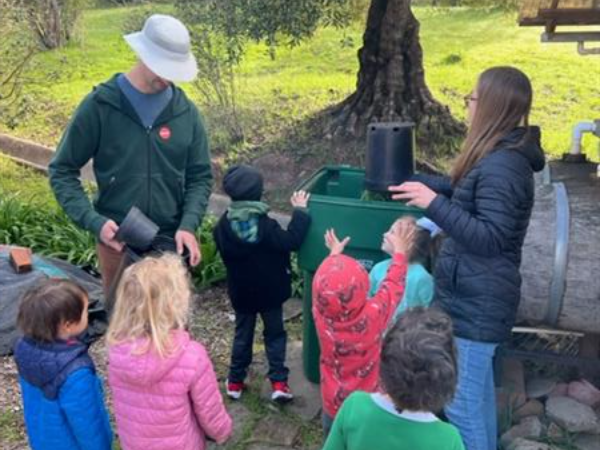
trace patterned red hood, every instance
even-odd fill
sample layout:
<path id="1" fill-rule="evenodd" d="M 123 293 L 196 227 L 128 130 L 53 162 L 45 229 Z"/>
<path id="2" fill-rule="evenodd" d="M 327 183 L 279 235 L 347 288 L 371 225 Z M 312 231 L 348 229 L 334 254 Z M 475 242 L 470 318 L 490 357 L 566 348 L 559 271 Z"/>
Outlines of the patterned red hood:
<path id="1" fill-rule="evenodd" d="M 326 258 L 317 271 L 314 278 L 313 287 L 315 306 L 324 318 L 334 318 L 341 323 L 347 323 L 356 317 L 361 311 L 367 300 L 369 289 L 369 278 L 367 272 L 357 260 L 344 255 L 337 255 Z"/>

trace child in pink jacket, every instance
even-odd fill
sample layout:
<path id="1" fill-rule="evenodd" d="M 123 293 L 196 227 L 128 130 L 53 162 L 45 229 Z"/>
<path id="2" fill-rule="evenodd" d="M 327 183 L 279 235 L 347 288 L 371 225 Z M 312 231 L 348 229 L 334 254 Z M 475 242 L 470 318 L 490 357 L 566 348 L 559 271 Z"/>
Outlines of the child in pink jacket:
<path id="1" fill-rule="evenodd" d="M 168 255 L 157 258 L 149 257 L 125 270 L 117 292 L 117 299 L 107 336 L 109 347 L 109 383 L 112 393 L 118 433 L 123 450 L 205 450 L 207 437 L 222 444 L 232 433 L 232 421 L 224 406 L 212 364 L 205 349 L 200 343 L 193 341 L 185 330 L 191 293 L 186 269 L 177 255 Z"/>
<path id="2" fill-rule="evenodd" d="M 412 245 L 415 230 L 414 219 L 401 219 L 395 227 L 384 235 L 384 243 L 392 250 L 393 256 L 385 278 L 377 292 L 372 298 L 368 300 L 369 284 L 368 274 L 356 259 L 341 254 L 349 238 L 339 241 L 333 230 L 329 230 L 324 238 L 331 255 L 324 260 L 316 272 L 313 282 L 313 314 L 321 351 L 320 365 L 323 408 L 323 428 L 327 435 L 337 412 L 346 398 L 356 390 L 373 392 L 378 388 L 379 372 L 379 363 L 383 334 L 403 295 L 407 268 L 406 256 Z"/>

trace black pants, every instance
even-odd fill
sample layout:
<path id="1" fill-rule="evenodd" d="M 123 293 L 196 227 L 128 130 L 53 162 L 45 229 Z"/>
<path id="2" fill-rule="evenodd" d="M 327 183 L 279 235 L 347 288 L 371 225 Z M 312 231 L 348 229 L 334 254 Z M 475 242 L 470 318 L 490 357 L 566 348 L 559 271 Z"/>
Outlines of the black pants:
<path id="1" fill-rule="evenodd" d="M 263 337 L 269 366 L 268 378 L 272 381 L 287 381 L 289 370 L 285 365 L 287 334 L 284 328 L 282 307 L 273 310 L 257 313 L 245 313 L 236 311 L 235 316 L 236 327 L 231 359 L 231 363 L 228 380 L 232 382 L 243 382 L 246 377 L 248 369 L 252 361 L 253 351 L 253 344 L 257 315 L 260 314 L 264 327 Z"/>

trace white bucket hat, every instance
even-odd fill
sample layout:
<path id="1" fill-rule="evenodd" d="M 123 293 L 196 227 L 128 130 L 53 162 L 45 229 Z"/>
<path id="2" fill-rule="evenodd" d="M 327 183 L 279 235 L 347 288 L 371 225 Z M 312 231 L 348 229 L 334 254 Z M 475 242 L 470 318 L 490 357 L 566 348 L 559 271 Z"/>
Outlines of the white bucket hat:
<path id="1" fill-rule="evenodd" d="M 149 69 L 157 75 L 167 80 L 175 82 L 187 82 L 195 79 L 198 71 L 196 61 L 191 51 L 190 37 L 187 29 L 182 22 L 171 16 L 156 14 L 148 18 L 145 23 L 142 31 L 126 35 L 124 38 L 140 59 Z"/>

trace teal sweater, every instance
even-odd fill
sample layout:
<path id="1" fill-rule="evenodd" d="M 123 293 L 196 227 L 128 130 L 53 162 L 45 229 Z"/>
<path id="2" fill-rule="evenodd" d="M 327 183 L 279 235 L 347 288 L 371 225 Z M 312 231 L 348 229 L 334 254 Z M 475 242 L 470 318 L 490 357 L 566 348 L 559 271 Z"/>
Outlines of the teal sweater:
<path id="1" fill-rule="evenodd" d="M 420 306 L 428 307 L 433 298 L 434 290 L 434 284 L 433 277 L 421 264 L 413 263 L 409 265 L 406 278 L 405 292 L 402 300 L 398 306 L 393 318 L 394 322 L 399 315 L 409 308 Z M 373 267 L 369 275 L 370 281 L 370 289 L 369 296 L 374 296 L 383 280 L 391 263 L 391 258 L 380 262 Z"/>
<path id="2" fill-rule="evenodd" d="M 441 421 L 432 414 L 424 412 L 397 412 L 389 400 L 379 394 L 373 394 L 357 391 L 349 396 L 344 402 L 336 417 L 331 431 L 322 450 L 363 450 L 367 449 L 386 450 L 465 450 L 458 430 L 452 425 Z"/>

